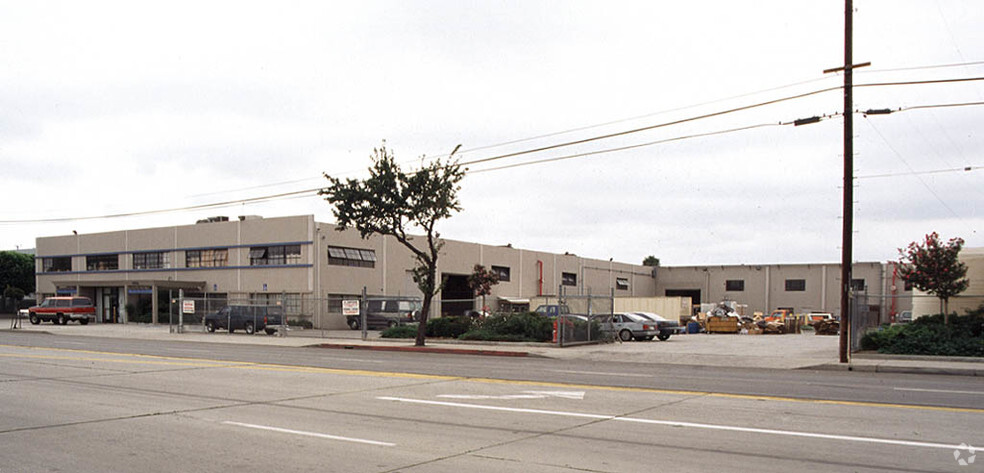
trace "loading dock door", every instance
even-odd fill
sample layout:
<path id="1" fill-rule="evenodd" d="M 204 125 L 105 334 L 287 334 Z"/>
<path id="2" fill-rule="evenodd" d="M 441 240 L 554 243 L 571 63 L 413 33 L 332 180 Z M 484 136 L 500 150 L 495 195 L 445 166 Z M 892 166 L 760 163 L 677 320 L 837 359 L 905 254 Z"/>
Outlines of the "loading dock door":
<path id="1" fill-rule="evenodd" d="M 691 307 L 697 306 L 699 311 L 700 304 L 701 302 L 701 291 L 698 289 L 667 289 L 665 292 L 665 296 L 670 297 L 678 297 L 689 298 L 691 301 Z M 691 309 L 691 315 L 694 315 L 694 309 Z"/>
<path id="2" fill-rule="evenodd" d="M 474 308 L 474 296 L 473 292 L 469 286 L 466 275 L 462 275 L 442 274 L 441 276 L 444 282 L 444 286 L 441 293 L 441 312 L 442 316 L 460 316 L 465 314 L 465 312 Z"/>

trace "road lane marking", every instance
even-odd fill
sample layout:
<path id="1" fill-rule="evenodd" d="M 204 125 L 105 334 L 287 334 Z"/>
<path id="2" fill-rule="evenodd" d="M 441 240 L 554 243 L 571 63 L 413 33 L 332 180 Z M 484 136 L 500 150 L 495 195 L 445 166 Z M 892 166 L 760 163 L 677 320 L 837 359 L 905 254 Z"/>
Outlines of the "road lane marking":
<path id="1" fill-rule="evenodd" d="M 628 373 L 606 372 L 579 371 L 575 370 L 549 370 L 552 372 L 566 374 L 593 375 L 603 376 L 624 377 L 654 378 L 657 376 L 655 375 L 648 374 Z"/>
<path id="2" fill-rule="evenodd" d="M 393 397 L 376 397 L 380 400 L 407 403 L 482 410 L 528 414 L 534 414 L 626 422 L 664 426 L 774 435 L 831 440 L 882 444 L 898 446 L 959 450 L 967 450 L 971 448 L 964 444 L 960 445 L 866 437 L 771 429 L 674 421 L 637 418 L 597 414 L 523 408 L 516 408 L 438 401 L 423 400 Z"/>
<path id="3" fill-rule="evenodd" d="M 437 395 L 438 398 L 464 399 L 479 400 L 487 400 L 494 399 L 505 400 L 528 399 L 544 399 L 553 397 L 574 400 L 583 400 L 585 395 L 585 391 L 579 391 L 575 392 L 569 391 L 523 391 L 522 394 L 492 395 L 454 394 L 447 394 Z"/>
<path id="4" fill-rule="evenodd" d="M 376 446 L 395 447 L 396 444 L 387 442 L 332 435 L 314 432 L 301 431 L 268 426 L 228 421 L 224 421 L 223 424 L 228 425 L 260 430 L 310 437 L 332 440 L 372 445 Z"/>
<path id="5" fill-rule="evenodd" d="M 984 414 L 984 409 L 885 403 L 869 401 L 854 401 L 800 398 L 762 395 L 723 393 L 705 391 L 592 385 L 586 384 L 517 380 L 441 375 L 432 375 L 409 373 L 284 365 L 215 360 L 186 357 L 174 357 L 60 348 L 30 347 L 0 344 L 0 348 L 11 348 L 23 350 L 64 352 L 108 356 L 137 358 L 133 360 L 94 358 L 75 358 L 67 356 L 0 353 L 0 358 L 24 358 L 93 361 L 157 365 L 192 366 L 253 370 L 318 374 L 335 374 L 339 375 L 433 380 L 438 381 L 467 381 L 480 383 L 567 389 L 578 389 L 688 396 L 699 396 L 719 398 L 818 404 L 880 408 L 887 408 L 975 414 Z"/>
<path id="6" fill-rule="evenodd" d="M 984 395 L 984 392 L 978 391 L 971 391 L 949 390 L 933 389 L 911 388 L 903 388 L 895 387 L 894 390 L 899 391 L 924 392 L 936 393 L 959 394 Z"/>

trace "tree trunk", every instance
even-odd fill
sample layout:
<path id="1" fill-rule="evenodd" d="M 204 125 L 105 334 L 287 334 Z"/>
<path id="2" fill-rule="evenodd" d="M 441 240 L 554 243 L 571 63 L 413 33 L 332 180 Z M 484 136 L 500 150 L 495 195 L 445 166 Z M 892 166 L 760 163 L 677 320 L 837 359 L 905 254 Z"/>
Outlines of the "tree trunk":
<path id="1" fill-rule="evenodd" d="M 949 319 L 948 306 L 948 298 L 940 298 L 941 308 L 944 318 L 944 326 L 948 326 Z"/>
<path id="2" fill-rule="evenodd" d="M 430 293 L 426 293 L 423 300 L 415 345 L 416 346 L 425 346 L 426 330 L 426 325 L 430 310 L 432 296 Z"/>

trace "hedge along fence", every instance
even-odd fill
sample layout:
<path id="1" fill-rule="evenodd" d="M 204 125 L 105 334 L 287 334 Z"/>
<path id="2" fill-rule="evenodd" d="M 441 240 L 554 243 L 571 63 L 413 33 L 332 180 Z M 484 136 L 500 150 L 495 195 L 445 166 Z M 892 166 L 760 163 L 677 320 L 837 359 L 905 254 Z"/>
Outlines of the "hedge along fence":
<path id="1" fill-rule="evenodd" d="M 514 314 L 495 315 L 481 319 L 473 319 L 469 317 L 444 317 L 427 320 L 427 336 L 437 338 L 455 338 L 465 340 L 510 341 L 548 342 L 552 340 L 553 332 L 553 320 L 549 318 L 533 313 L 518 313 Z M 381 336 L 385 338 L 412 338 L 416 336 L 417 325 L 396 327 L 382 331 Z"/>
<path id="2" fill-rule="evenodd" d="M 861 348 L 865 350 L 876 350 L 882 353 L 895 354 L 984 357 L 984 304 L 981 307 L 963 316 L 950 316 L 949 325 L 944 325 L 944 318 L 942 314 L 917 318 L 913 322 L 904 325 L 882 326 L 879 330 L 866 333 L 861 340 Z"/>

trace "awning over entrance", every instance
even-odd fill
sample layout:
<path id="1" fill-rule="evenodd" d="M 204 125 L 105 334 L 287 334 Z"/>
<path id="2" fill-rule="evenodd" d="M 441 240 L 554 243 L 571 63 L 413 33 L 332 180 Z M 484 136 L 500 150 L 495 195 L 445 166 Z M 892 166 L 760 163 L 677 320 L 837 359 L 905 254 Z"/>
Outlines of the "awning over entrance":
<path id="1" fill-rule="evenodd" d="M 498 298 L 500 302 L 505 302 L 511 304 L 517 305 L 524 304 L 529 304 L 531 299 L 525 298 L 507 297 L 499 296 Z"/>

